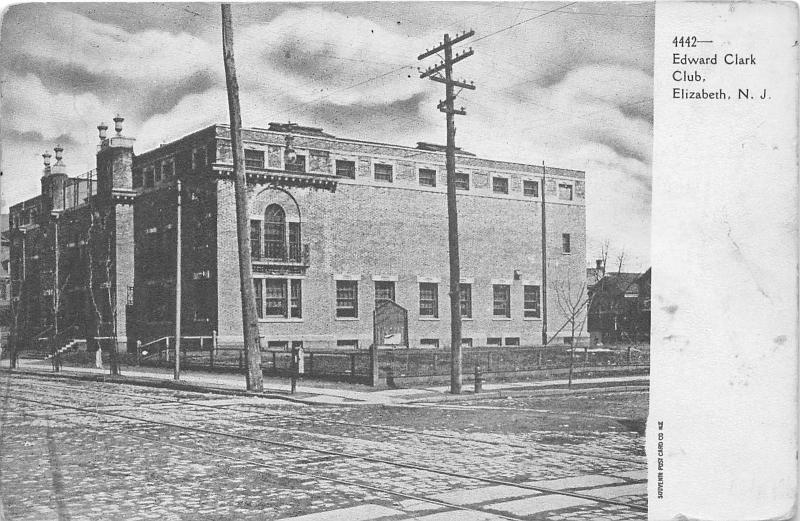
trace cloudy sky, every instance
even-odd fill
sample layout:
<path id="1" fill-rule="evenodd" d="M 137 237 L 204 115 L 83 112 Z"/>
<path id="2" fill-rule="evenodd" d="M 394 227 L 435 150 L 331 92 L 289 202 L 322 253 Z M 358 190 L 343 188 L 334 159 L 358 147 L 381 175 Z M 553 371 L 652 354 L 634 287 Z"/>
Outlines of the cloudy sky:
<path id="1" fill-rule="evenodd" d="M 444 142 L 444 116 L 434 108 L 443 95 L 443 85 L 418 78 L 416 55 L 440 42 L 443 34 L 471 28 L 477 33 L 469 42 L 476 54 L 456 66 L 456 75 L 475 82 L 477 90 L 463 92 L 458 98 L 469 114 L 457 117 L 457 145 L 483 157 L 585 170 L 587 179 L 588 258 L 596 257 L 604 240 L 611 242 L 612 254 L 625 249 L 628 270 L 649 266 L 652 138 L 653 4 L 516 2 L 472 3 L 386 3 L 325 3 L 233 4 L 235 48 L 245 126 L 265 126 L 272 121 L 291 121 L 320 127 L 337 136 L 413 145 L 418 141 Z M 126 118 L 125 132 L 137 138 L 136 152 L 142 152 L 209 124 L 228 121 L 218 4 L 148 3 L 21 4 L 5 9 L 0 32 L 0 167 L 3 171 L 2 208 L 38 193 L 42 151 L 61 143 L 71 176 L 93 168 L 98 122 L 109 121 L 117 111 Z"/>

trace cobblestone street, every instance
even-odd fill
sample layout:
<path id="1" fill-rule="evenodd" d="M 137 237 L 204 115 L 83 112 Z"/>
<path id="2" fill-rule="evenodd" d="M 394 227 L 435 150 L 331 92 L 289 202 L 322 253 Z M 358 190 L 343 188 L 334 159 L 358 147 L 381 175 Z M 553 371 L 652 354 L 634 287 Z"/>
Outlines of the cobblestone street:
<path id="1" fill-rule="evenodd" d="M 115 384 L 35 377 L 4 372 L 2 378 L 1 482 L 4 516 L 9 519 L 192 519 L 403 520 L 566 519 L 646 519 L 646 472 L 643 436 L 626 426 L 626 419 L 646 417 L 647 393 L 604 393 L 600 396 L 541 397 L 430 404 L 367 405 L 306 405 L 284 400 L 227 396 Z"/>

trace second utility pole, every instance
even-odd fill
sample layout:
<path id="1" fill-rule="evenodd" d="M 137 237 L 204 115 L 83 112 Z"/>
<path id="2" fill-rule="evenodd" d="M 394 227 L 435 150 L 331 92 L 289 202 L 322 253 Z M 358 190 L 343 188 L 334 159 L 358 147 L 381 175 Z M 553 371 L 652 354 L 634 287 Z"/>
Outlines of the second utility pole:
<path id="1" fill-rule="evenodd" d="M 462 364 L 460 292 L 460 265 L 456 198 L 455 137 L 454 114 L 465 115 L 465 109 L 456 110 L 454 106 L 455 97 L 454 86 L 474 90 L 474 85 L 452 79 L 452 65 L 472 55 L 472 48 L 453 57 L 452 46 L 474 35 L 474 31 L 470 30 L 451 40 L 448 33 L 444 35 L 444 42 L 420 55 L 419 61 L 443 50 L 445 55 L 444 62 L 421 73 L 420 78 L 430 77 L 431 80 L 446 84 L 446 99 L 437 106 L 439 110 L 446 113 L 447 133 L 446 159 L 449 256 L 451 327 L 451 394 L 460 394 L 462 389 Z M 445 72 L 444 78 L 437 74 L 441 69 Z"/>

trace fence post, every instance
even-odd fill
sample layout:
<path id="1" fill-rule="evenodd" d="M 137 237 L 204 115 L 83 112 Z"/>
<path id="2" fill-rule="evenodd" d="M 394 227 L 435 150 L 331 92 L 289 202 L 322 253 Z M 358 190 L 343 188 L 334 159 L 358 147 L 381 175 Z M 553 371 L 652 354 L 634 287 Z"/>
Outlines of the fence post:
<path id="1" fill-rule="evenodd" d="M 216 330 L 212 330 L 212 349 L 215 357 L 217 355 L 218 343 L 217 334 Z"/>
<path id="2" fill-rule="evenodd" d="M 169 363 L 170 361 L 170 344 L 169 337 L 165 337 L 166 349 L 166 362 Z"/>
<path id="3" fill-rule="evenodd" d="M 483 380 L 481 372 L 480 366 L 475 366 L 474 377 L 474 391 L 476 394 L 482 392 L 482 388 Z"/>
<path id="4" fill-rule="evenodd" d="M 438 356 L 435 352 L 434 354 L 433 363 L 433 370 L 434 374 L 438 374 L 438 369 L 437 364 L 438 360 Z"/>
<path id="5" fill-rule="evenodd" d="M 379 372 L 378 367 L 377 345 L 371 344 L 369 348 L 370 367 L 369 371 L 370 381 L 370 385 L 374 387 L 378 385 Z"/>
<path id="6" fill-rule="evenodd" d="M 137 367 L 141 365 L 142 344 L 141 340 L 137 340 L 136 344 L 137 348 Z"/>

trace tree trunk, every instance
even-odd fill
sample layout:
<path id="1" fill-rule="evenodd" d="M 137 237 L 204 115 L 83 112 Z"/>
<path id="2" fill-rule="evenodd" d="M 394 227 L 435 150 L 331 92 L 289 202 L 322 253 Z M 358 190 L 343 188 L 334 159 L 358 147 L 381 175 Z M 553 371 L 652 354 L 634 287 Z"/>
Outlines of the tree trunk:
<path id="1" fill-rule="evenodd" d="M 234 175 L 240 283 L 242 307 L 243 334 L 247 369 L 246 378 L 247 389 L 253 391 L 263 391 L 263 376 L 261 370 L 261 358 L 259 346 L 259 332 L 254 290 L 252 278 L 252 266 L 249 233 L 249 220 L 247 184 L 244 161 L 244 149 L 241 137 L 241 116 L 233 46 L 233 36 L 230 4 L 221 4 L 222 22 L 223 51 L 229 107 L 231 140 L 234 166 Z"/>

